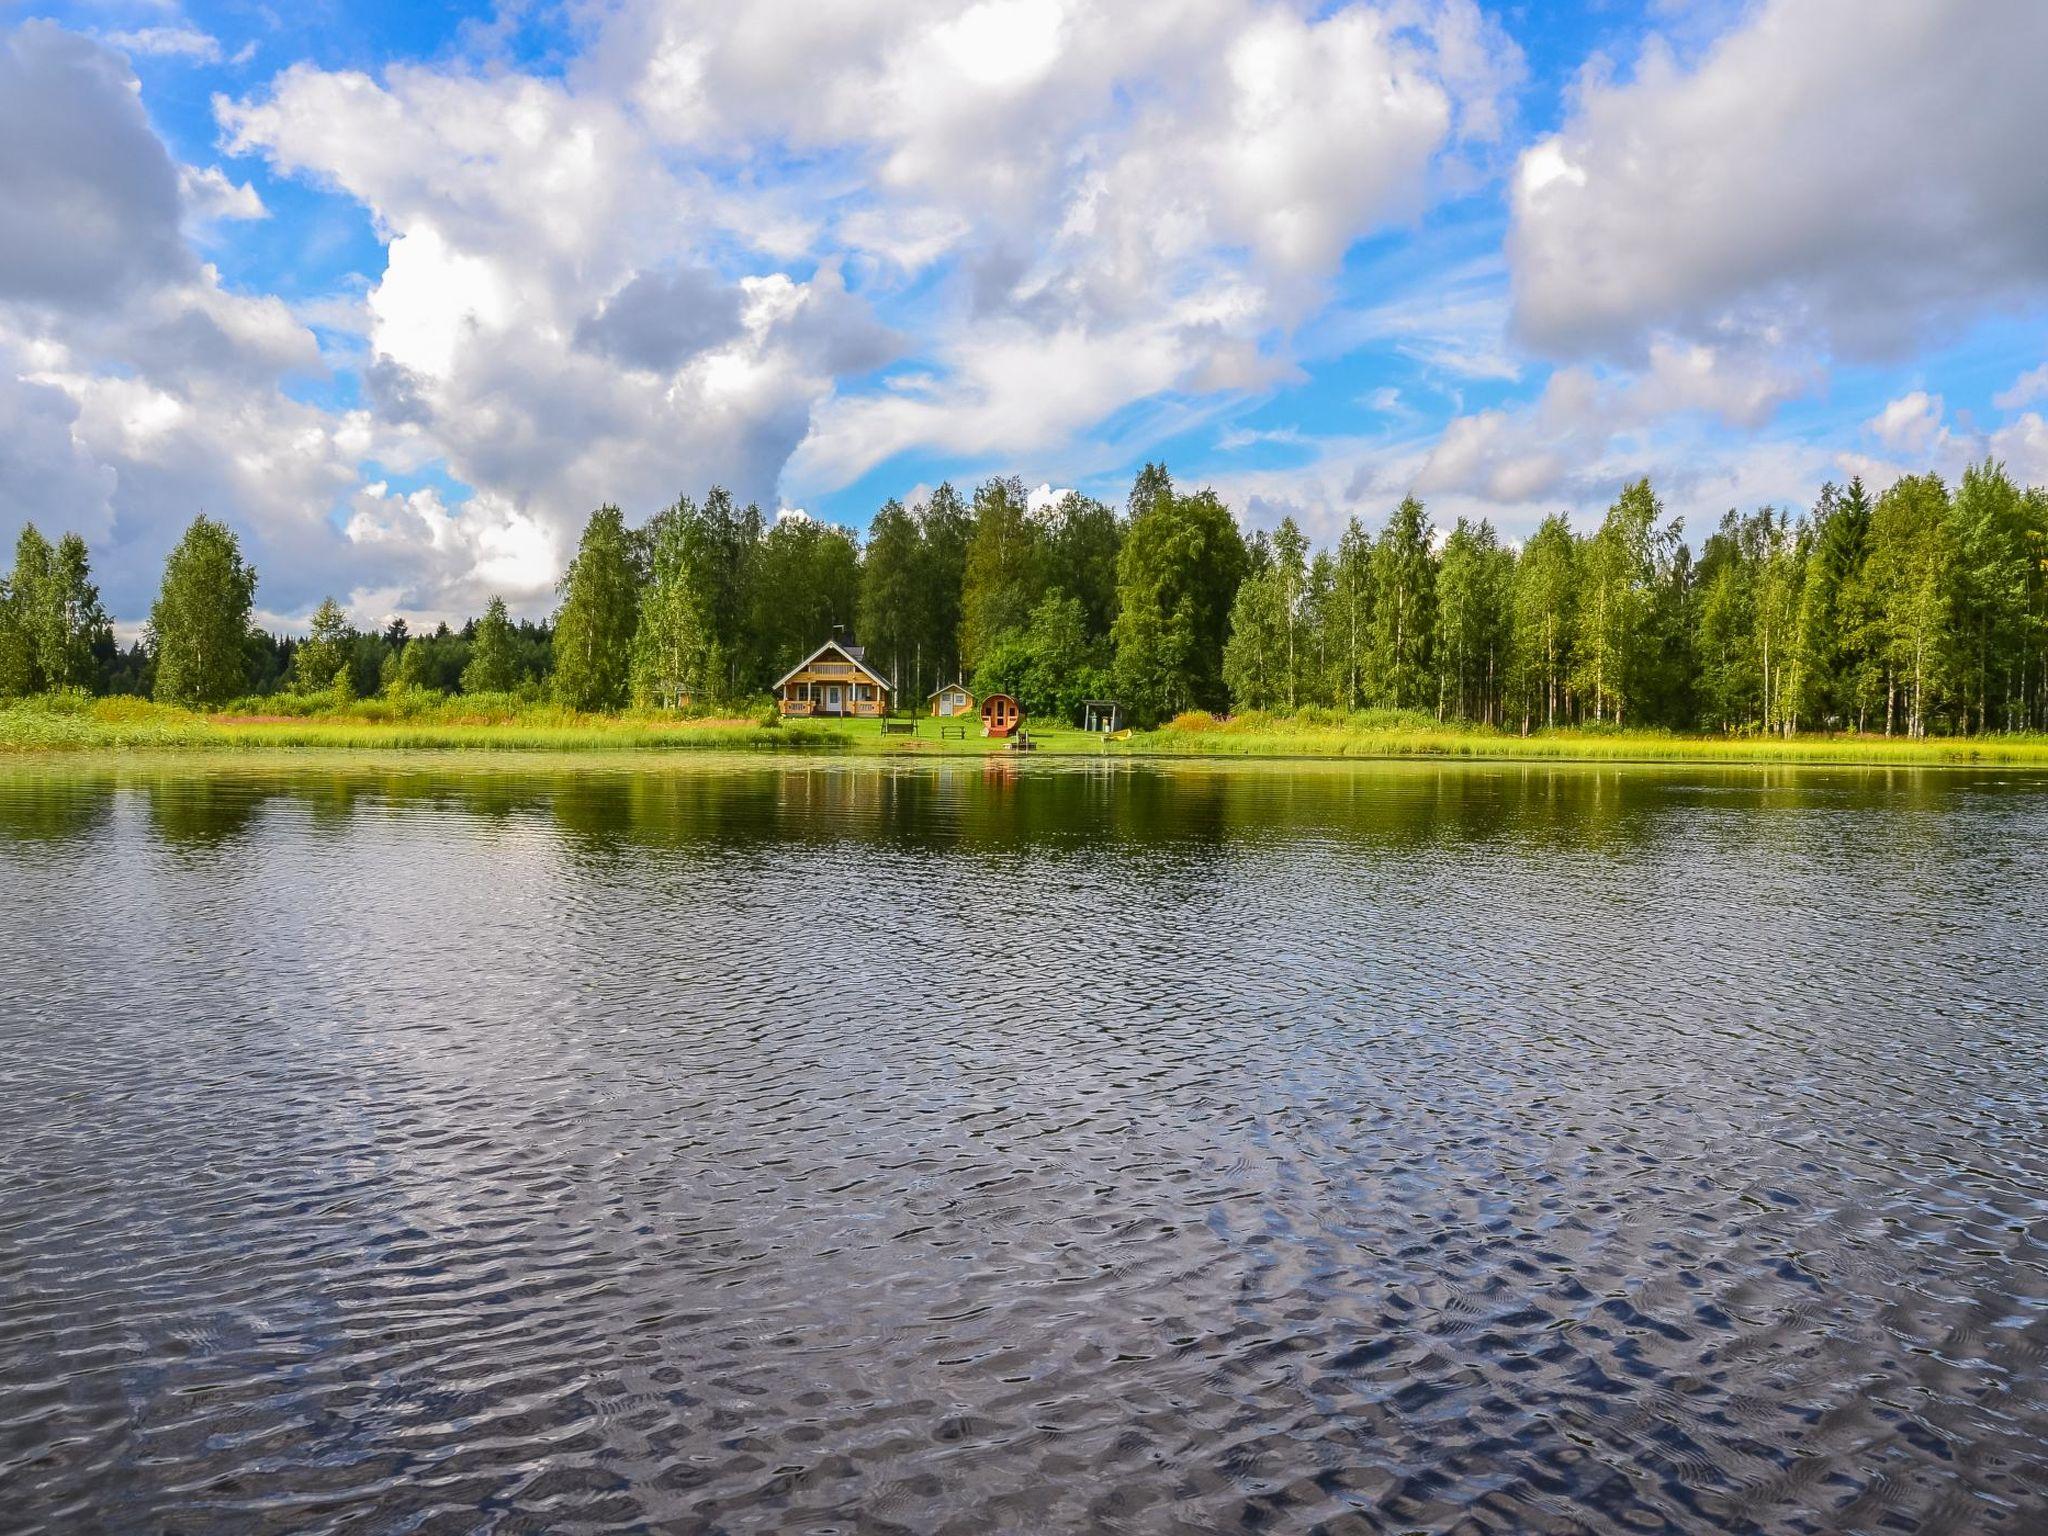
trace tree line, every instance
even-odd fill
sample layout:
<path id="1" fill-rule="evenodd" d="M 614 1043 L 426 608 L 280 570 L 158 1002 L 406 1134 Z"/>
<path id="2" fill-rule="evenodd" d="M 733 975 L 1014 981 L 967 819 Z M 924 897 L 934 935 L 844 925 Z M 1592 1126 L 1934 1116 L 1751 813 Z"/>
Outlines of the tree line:
<path id="1" fill-rule="evenodd" d="M 755 708 L 775 679 L 839 626 L 851 628 L 909 708 L 954 678 L 1013 694 L 1038 718 L 1073 718 L 1085 697 L 1115 698 L 1144 723 L 1192 710 L 1397 709 L 1521 730 L 1568 725 L 1776 732 L 1849 729 L 1911 735 L 2048 728 L 2048 498 L 1988 462 L 1968 468 L 1953 490 L 1937 475 L 1907 476 L 1873 499 L 1858 480 L 1825 488 L 1809 512 L 1729 512 L 1695 554 L 1645 479 L 1626 487 L 1597 526 L 1579 533 L 1558 513 L 1513 547 L 1484 520 L 1438 529 L 1411 496 L 1375 532 L 1353 517 L 1332 549 L 1315 550 L 1292 519 L 1248 537 L 1212 490 L 1179 491 L 1162 465 L 1146 466 L 1121 509 L 1073 492 L 1035 509 L 1018 479 L 992 478 L 967 497 L 945 484 L 913 506 L 888 501 L 865 536 L 804 518 L 769 519 L 720 490 L 678 501 L 635 529 L 610 505 L 587 523 L 548 624 L 511 620 L 501 599 L 460 629 L 358 631 L 330 598 L 302 637 L 264 635 L 249 624 L 257 578 L 229 528 L 201 516 L 172 551 L 142 642 L 120 651 L 98 601 L 82 539 L 24 530 L 0 598 L 0 695 L 64 688 L 137 692 L 200 707 L 278 690 L 351 697 L 404 690 L 501 694 L 583 710 Z"/>

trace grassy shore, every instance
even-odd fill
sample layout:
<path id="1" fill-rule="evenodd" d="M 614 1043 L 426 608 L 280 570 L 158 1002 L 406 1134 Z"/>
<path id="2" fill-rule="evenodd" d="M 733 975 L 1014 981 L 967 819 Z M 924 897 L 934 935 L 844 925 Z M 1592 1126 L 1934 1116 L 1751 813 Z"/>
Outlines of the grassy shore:
<path id="1" fill-rule="evenodd" d="M 940 738 L 938 721 L 919 718 L 915 735 L 883 735 L 875 722 L 771 722 L 761 719 L 685 719 L 654 713 L 591 716 L 511 701 L 431 700 L 400 707 L 380 699 L 310 710 L 298 701 L 281 706 L 292 713 L 198 713 L 131 698 L 58 698 L 0 702 L 0 753 L 237 752 L 292 750 L 703 751 L 809 752 L 892 757 L 977 757 L 1007 750 L 977 735 Z M 1226 720 L 1185 714 L 1167 726 L 1111 741 L 1070 728 L 1030 726 L 1041 754 L 1052 756 L 1287 758 L 1442 758 L 1608 762 L 1825 763 L 1884 765 L 2000 764 L 2048 767 L 2048 735 L 1909 739 L 1874 736 L 1722 737 L 1643 731 L 1540 730 L 1527 736 L 1480 727 L 1440 724 L 1416 712 L 1367 711 L 1350 716 L 1318 711 L 1294 716 L 1243 715 Z"/>

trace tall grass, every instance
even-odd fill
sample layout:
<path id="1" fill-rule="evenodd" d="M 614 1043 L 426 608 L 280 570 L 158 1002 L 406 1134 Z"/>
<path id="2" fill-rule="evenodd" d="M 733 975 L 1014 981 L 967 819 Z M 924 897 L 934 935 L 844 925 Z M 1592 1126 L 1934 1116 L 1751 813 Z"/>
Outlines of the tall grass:
<path id="1" fill-rule="evenodd" d="M 1666 731 L 1591 727 L 1540 731 L 1526 737 L 1486 726 L 1439 722 L 1423 711 L 1379 709 L 1349 713 L 1320 709 L 1285 716 L 1254 711 L 1222 719 L 1200 711 L 1181 715 L 1156 731 L 1138 734 L 1130 745 L 1135 752 L 1198 756 L 1287 757 L 1446 757 L 1572 761 L 1653 762 L 1937 764 L 2048 764 L 2048 735 L 2008 735 L 1912 739 L 1854 735 L 1746 736 L 1681 735 Z"/>
<path id="2" fill-rule="evenodd" d="M 0 752 L 114 749 L 198 749 L 224 751 L 275 748 L 537 750 L 843 750 L 854 744 L 850 732 L 805 722 L 767 724 L 743 719 L 701 720 L 655 714 L 585 715 L 502 696 L 327 701 L 326 709 L 308 709 L 304 699 L 286 696 L 244 701 L 211 715 L 132 698 L 89 699 L 74 694 L 0 702 Z"/>
<path id="3" fill-rule="evenodd" d="M 0 752 L 167 750 L 245 751 L 269 749 L 541 751 L 656 751 L 777 750 L 896 756 L 979 756 L 1004 750 L 1003 742 L 881 735 L 872 723 L 683 718 L 657 711 L 588 716 L 510 695 L 458 696 L 417 694 L 355 701 L 319 696 L 245 699 L 218 713 L 204 714 L 139 699 L 61 695 L 0 702 Z M 1114 742 L 1067 728 L 1031 728 L 1042 754 L 1264 758 L 1451 758 L 1611 762 L 1827 763 L 1883 765 L 1996 764 L 2048 766 L 2048 735 L 1913 739 L 1863 736 L 1723 737 L 1608 728 L 1541 731 L 1526 737 L 1487 727 L 1440 723 L 1421 711 L 1316 709 L 1285 715 L 1250 712 L 1232 717 L 1186 712 L 1163 727 Z"/>

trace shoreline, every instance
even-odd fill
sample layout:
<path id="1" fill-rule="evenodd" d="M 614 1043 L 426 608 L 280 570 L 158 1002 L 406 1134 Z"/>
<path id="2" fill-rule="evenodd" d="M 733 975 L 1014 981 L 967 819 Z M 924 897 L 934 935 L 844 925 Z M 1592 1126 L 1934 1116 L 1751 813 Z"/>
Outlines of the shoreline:
<path id="1" fill-rule="evenodd" d="M 1071 727 L 1029 728 L 1036 750 L 1024 755 L 977 736 L 940 739 L 935 719 L 919 718 L 917 735 L 883 735 L 874 722 L 840 725 L 623 716 L 416 720 L 310 716 L 253 718 L 205 715 L 124 699 L 85 701 L 63 707 L 0 706 L 0 761 L 108 760 L 127 756 L 227 760 L 268 753 L 371 756 L 524 754 L 665 757 L 724 755 L 858 759 L 905 763 L 996 759 L 1019 762 L 1039 760 L 1233 761 L 1274 763 L 1408 761 L 1632 765 L 2048 768 L 2048 735 L 1926 738 L 1838 735 L 1744 738 L 1563 730 L 1519 736 L 1482 727 L 1261 717 L 1168 726 L 1112 740 Z"/>

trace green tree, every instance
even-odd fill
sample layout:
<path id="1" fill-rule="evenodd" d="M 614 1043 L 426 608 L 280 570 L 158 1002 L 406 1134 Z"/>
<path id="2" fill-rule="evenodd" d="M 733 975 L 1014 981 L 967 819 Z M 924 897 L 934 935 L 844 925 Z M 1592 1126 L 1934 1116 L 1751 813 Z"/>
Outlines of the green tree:
<path id="1" fill-rule="evenodd" d="M 1733 730 L 1752 719 L 1756 684 L 1751 669 L 1749 638 L 1753 626 L 1754 588 L 1754 561 L 1745 543 L 1741 516 L 1732 509 L 1725 513 L 1719 530 L 1707 539 L 1700 565 L 1697 654 L 1700 667 L 1699 690 L 1708 722 L 1724 730 Z"/>
<path id="2" fill-rule="evenodd" d="M 1372 618 L 1367 663 L 1368 686 L 1375 701 L 1397 708 L 1417 707 L 1431 701 L 1429 650 L 1434 628 L 1435 568 L 1430 549 L 1431 532 L 1423 505 L 1411 495 L 1399 505 L 1372 549 Z"/>
<path id="3" fill-rule="evenodd" d="M 1855 625 L 1848 602 L 1863 564 L 1871 511 L 1859 478 L 1844 493 L 1832 484 L 1824 485 L 1811 515 L 1806 538 L 1807 555 L 1794 623 L 1792 664 L 1788 680 L 1788 705 L 1793 719 L 1819 725 L 1859 720 L 1858 678 L 1864 665 L 1854 641 Z"/>
<path id="4" fill-rule="evenodd" d="M 1502 549 L 1494 529 L 1484 519 L 1476 525 L 1461 517 L 1445 541 L 1438 560 L 1435 581 L 1435 626 L 1432 643 L 1437 676 L 1437 718 L 1454 717 L 1492 722 L 1506 648 L 1512 558 Z"/>
<path id="5" fill-rule="evenodd" d="M 1029 513 L 1021 480 L 992 478 L 977 490 L 974 500 L 974 530 L 966 552 L 961 598 L 960 656 L 965 667 L 974 668 L 998 639 L 1023 629 L 1046 589 L 1045 535 L 1042 525 Z"/>
<path id="6" fill-rule="evenodd" d="M 664 708 L 682 708 L 686 701 L 722 700 L 732 690 L 731 650 L 743 645 L 743 637 L 721 626 L 719 579 L 727 563 L 720 548 L 721 530 L 685 497 L 655 516 L 645 531 L 647 573 L 632 650 L 632 692 L 638 702 Z"/>
<path id="7" fill-rule="evenodd" d="M 510 692 L 519 686 L 522 676 L 516 653 L 514 633 L 503 598 L 493 594 L 482 618 L 476 624 L 467 659 L 460 672 L 460 685 L 463 692 L 472 694 Z"/>
<path id="8" fill-rule="evenodd" d="M 27 630 L 20 618 L 19 605 L 13 594 L 11 581 L 0 582 L 0 698 L 25 696 L 35 692 L 38 684 L 33 647 Z"/>
<path id="9" fill-rule="evenodd" d="M 33 523 L 25 525 L 18 536 L 14 563 L 0 599 L 0 695 L 23 696 L 43 691 L 48 686 L 42 663 L 50 593 L 54 580 L 55 551 Z"/>
<path id="10" fill-rule="evenodd" d="M 753 631 L 767 659 L 767 676 L 759 681 L 763 687 L 831 636 L 834 626 L 851 626 L 859 612 L 860 586 L 859 553 L 852 536 L 844 529 L 802 518 L 788 517 L 778 520 L 761 541 L 754 590 Z"/>
<path id="11" fill-rule="evenodd" d="M 1569 681 L 1572 674 L 1571 644 L 1578 627 L 1577 612 L 1579 544 L 1562 513 L 1547 517 L 1516 558 L 1512 587 L 1511 672 L 1526 734 L 1538 717 L 1548 729 L 1570 712 Z"/>
<path id="12" fill-rule="evenodd" d="M 67 532 L 53 548 L 31 524 L 19 536 L 13 575 L 0 586 L 0 620 L 0 631 L 12 627 L 16 639 L 0 633 L 0 652 L 16 646 L 12 658 L 0 654 L 0 691 L 8 691 L 11 677 L 14 691 L 91 689 L 101 676 L 100 652 L 111 649 L 111 629 L 90 576 L 90 555 L 81 536 Z"/>
<path id="13" fill-rule="evenodd" d="M 1797 634 L 1803 584 L 1811 546 L 1806 529 L 1794 529 L 1785 515 L 1764 507 L 1759 515 L 1763 523 L 1763 543 L 1756 579 L 1752 639 L 1757 674 L 1761 687 L 1759 721 L 1764 730 L 1789 734 L 1797 728 L 1800 655 Z"/>
<path id="14" fill-rule="evenodd" d="M 628 698 L 632 644 L 638 621 L 639 586 L 635 543 L 617 507 L 607 505 L 593 513 L 558 590 L 564 599 L 555 624 L 555 693 L 562 705 L 578 711 L 608 711 L 623 708 Z"/>
<path id="15" fill-rule="evenodd" d="M 1176 493 L 1166 464 L 1147 461 L 1135 479 L 1126 503 L 1126 522 L 1134 522 L 1163 502 L 1171 499 Z"/>
<path id="16" fill-rule="evenodd" d="M 1886 735 L 1894 734 L 1903 705 L 1905 731 L 1914 738 L 1927 734 L 1929 717 L 1948 683 L 1955 638 L 1952 627 L 1956 553 L 1948 492 L 1937 475 L 1903 477 L 1878 498 L 1872 517 L 1869 552 L 1864 569 L 1875 652 L 1885 671 Z"/>
<path id="17" fill-rule="evenodd" d="M 324 599 L 314 613 L 307 638 L 300 642 L 293 661 L 293 682 L 297 691 L 308 693 L 326 692 L 335 687 L 337 675 L 346 668 L 355 633 L 344 612 L 332 597 Z"/>
<path id="18" fill-rule="evenodd" d="M 890 499 L 876 515 L 863 553 L 856 630 L 871 662 L 899 681 L 907 701 L 922 699 L 929 690 L 925 642 L 929 632 L 922 532 L 917 519 L 898 500 Z"/>
<path id="19" fill-rule="evenodd" d="M 1065 592 L 1081 602 L 1087 633 L 1092 637 L 1106 637 L 1114 621 L 1117 606 L 1116 569 L 1124 527 L 1112 508 L 1101 502 L 1069 490 L 1049 512 L 1048 579 L 1051 587 Z"/>
<path id="20" fill-rule="evenodd" d="M 1708 722 L 1726 731 L 1788 729 L 1797 717 L 1802 689 L 1800 640 L 1801 590 L 1810 539 L 1804 530 L 1794 531 L 1785 515 L 1767 507 L 1745 516 L 1731 510 L 1706 545 L 1699 567 L 1695 650 L 1698 700 Z"/>
<path id="21" fill-rule="evenodd" d="M 2026 728 L 2048 729 L 2048 489 L 2031 486 L 2025 494 L 2024 533 L 2028 566 L 2023 672 L 2020 715 L 2017 723 Z"/>
<path id="22" fill-rule="evenodd" d="M 1363 701 L 1370 653 L 1372 609 L 1372 539 L 1358 519 L 1351 517 L 1339 542 L 1333 573 L 1329 621 L 1330 647 L 1337 676 L 1335 698 L 1345 710 L 1357 710 Z"/>
<path id="23" fill-rule="evenodd" d="M 453 693 L 461 687 L 471 649 L 471 641 L 462 635 L 453 633 L 444 622 L 430 634 L 414 635 L 408 639 L 398 657 L 396 684 L 397 688 Z"/>
<path id="24" fill-rule="evenodd" d="M 1631 684 L 1640 669 L 1656 571 L 1654 541 L 1662 509 L 1645 478 L 1627 487 L 1609 510 L 1600 530 L 1587 542 L 1582 555 L 1578 634 L 1576 638 L 1577 692 L 1591 706 L 1593 719 L 1623 725 L 1631 702 Z"/>
<path id="25" fill-rule="evenodd" d="M 248 658 L 245 644 L 257 580 L 256 571 L 243 560 L 238 540 L 226 526 L 202 515 L 194 520 L 168 558 L 160 593 L 151 610 L 146 640 L 155 668 L 154 694 L 158 700 L 194 706 L 216 705 L 239 694 L 248 682 Z"/>
<path id="26" fill-rule="evenodd" d="M 1839 609 L 1845 654 L 1843 671 L 1847 692 L 1852 696 L 1858 730 L 1867 729 L 1879 714 L 1886 716 L 1888 734 L 1896 695 L 1885 650 L 1881 605 L 1870 560 L 1876 508 L 1856 476 L 1841 504 L 1846 521 L 1860 525 L 1855 563 L 1848 570 L 1840 594 Z"/>
<path id="27" fill-rule="evenodd" d="M 701 594 L 707 638 L 706 666 L 723 675 L 706 675 L 701 696 L 735 700 L 766 685 L 767 679 L 785 668 L 760 647 L 749 623 L 757 605 L 765 531 L 763 516 L 756 504 L 738 507 L 724 487 L 712 487 L 696 518 L 691 566 L 693 587 Z"/>
<path id="28" fill-rule="evenodd" d="M 1306 659 L 1300 684 L 1302 704 L 1328 706 L 1338 703 L 1343 685 L 1343 668 L 1338 646 L 1340 631 L 1337 609 L 1337 558 L 1330 551 L 1318 551 L 1309 563 L 1303 610 L 1303 641 Z"/>
<path id="29" fill-rule="evenodd" d="M 19 534 L 9 589 L 25 655 L 25 692 L 41 692 L 53 686 L 45 663 L 58 637 L 53 624 L 57 585 L 55 549 L 32 523 L 25 525 Z"/>
<path id="30" fill-rule="evenodd" d="M 1221 708 L 1229 698 L 1222 674 L 1222 656 L 1235 597 L 1247 565 L 1246 543 L 1227 507 L 1208 489 L 1187 497 L 1174 492 L 1162 466 L 1148 465 L 1134 487 L 1130 503 L 1134 511 L 1118 556 L 1118 614 L 1112 625 L 1117 689 L 1138 720 L 1154 720 L 1193 708 Z"/>
<path id="31" fill-rule="evenodd" d="M 1101 664 L 1100 643 L 1088 636 L 1086 607 L 1079 599 L 1055 590 L 1041 600 L 1023 629 L 1010 632 L 993 646 L 977 673 L 977 685 L 985 692 L 1006 692 L 1017 698 L 1028 716 L 1078 723 L 1084 699 L 1103 696 L 1108 676 Z"/>
<path id="32" fill-rule="evenodd" d="M 1307 542 L 1291 518 L 1285 518 L 1271 540 L 1269 555 L 1251 562 L 1259 568 L 1240 583 L 1232 605 L 1230 635 L 1223 653 L 1223 676 L 1235 706 L 1242 709 L 1297 709 L 1301 701 L 1303 674 L 1309 660 Z"/>
<path id="33" fill-rule="evenodd" d="M 1284 701 L 1284 685 L 1281 677 L 1283 650 L 1280 634 L 1278 581 L 1269 562 L 1249 574 L 1239 585 L 1231 610 L 1229 636 L 1223 653 L 1223 677 L 1235 710 L 1274 710 Z"/>
<path id="34" fill-rule="evenodd" d="M 934 688 L 960 676 L 963 671 L 959 643 L 962 620 L 961 600 L 968 546 L 973 534 L 974 520 L 971 510 L 949 483 L 941 483 L 925 505 L 915 511 L 922 543 L 917 582 L 920 590 L 921 623 L 915 645 L 921 669 Z"/>
<path id="35" fill-rule="evenodd" d="M 1989 460 L 1966 469 L 1952 503 L 1955 556 L 1955 635 L 1961 710 L 1965 728 L 2015 727 L 2025 721 L 2028 668 L 2033 652 L 2031 582 L 2036 530 L 2031 521 L 2032 502 L 2010 479 L 2002 465 Z"/>

